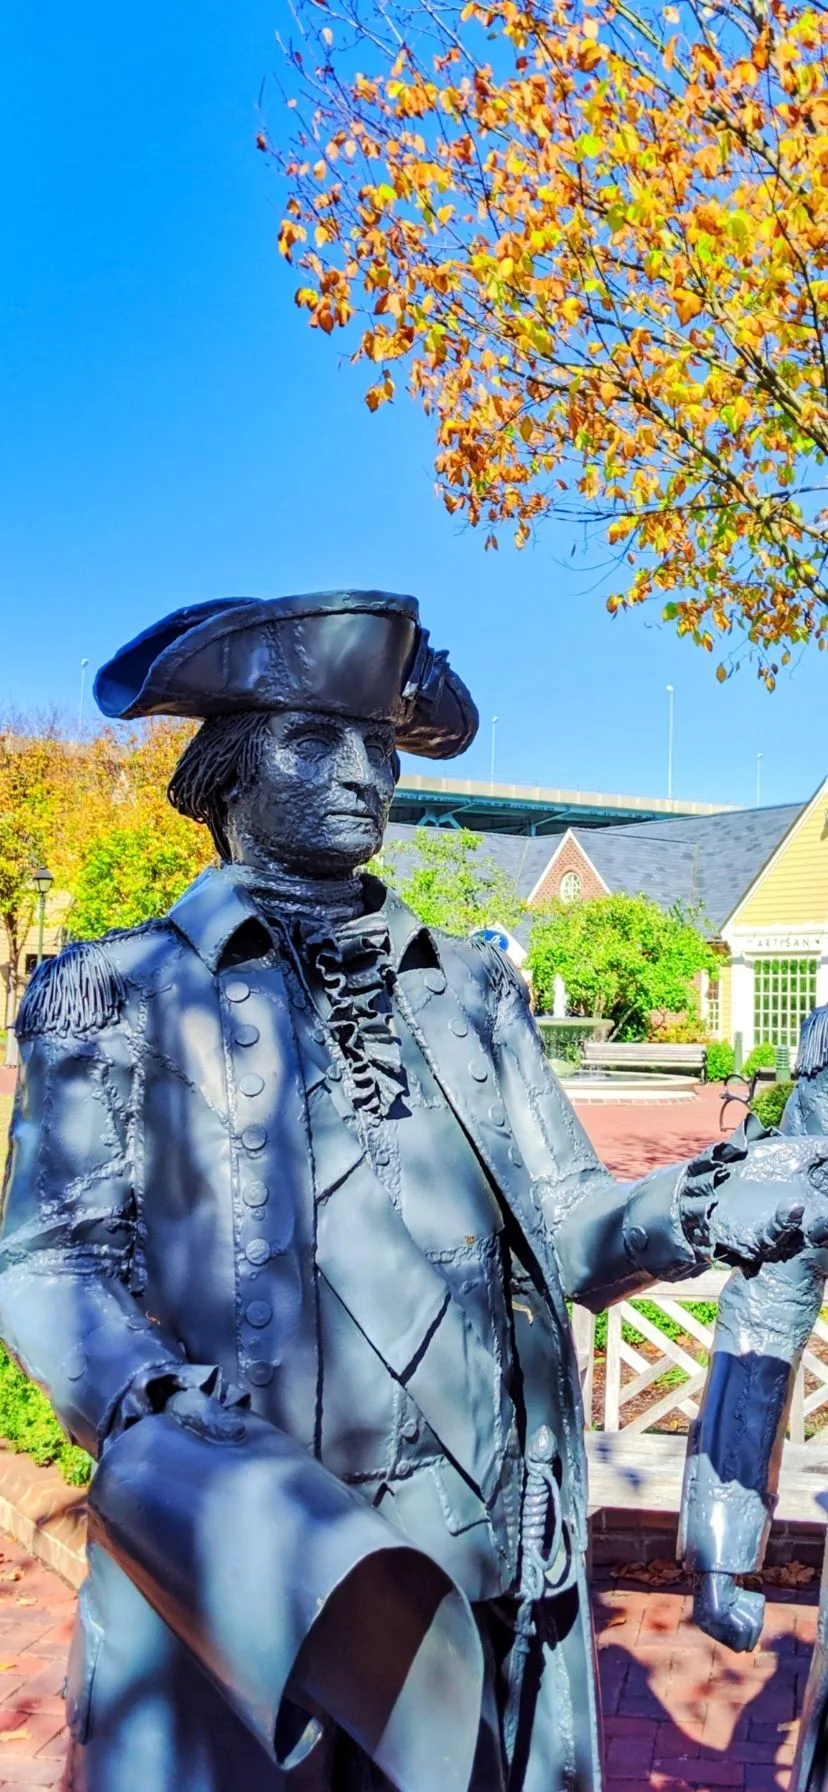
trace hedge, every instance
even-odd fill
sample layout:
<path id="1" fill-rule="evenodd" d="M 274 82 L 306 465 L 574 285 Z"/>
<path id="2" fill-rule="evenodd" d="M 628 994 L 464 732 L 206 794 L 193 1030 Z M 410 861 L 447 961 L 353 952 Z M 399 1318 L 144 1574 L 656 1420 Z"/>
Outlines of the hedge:
<path id="1" fill-rule="evenodd" d="M 67 1482 L 73 1486 L 84 1487 L 90 1479 L 92 1463 L 88 1455 L 70 1442 L 42 1392 L 28 1380 L 0 1344 L 0 1437 L 15 1451 L 28 1454 L 36 1463 L 44 1466 L 54 1464 Z"/>

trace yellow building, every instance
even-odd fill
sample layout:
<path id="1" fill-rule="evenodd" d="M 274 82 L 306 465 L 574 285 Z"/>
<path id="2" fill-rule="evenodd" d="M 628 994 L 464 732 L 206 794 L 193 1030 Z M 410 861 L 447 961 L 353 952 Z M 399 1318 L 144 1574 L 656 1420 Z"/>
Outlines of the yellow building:
<path id="1" fill-rule="evenodd" d="M 499 863 L 530 908 L 545 907 L 551 899 L 578 900 L 619 892 L 645 895 L 668 911 L 677 907 L 694 920 L 721 952 L 722 970 L 718 980 L 703 978 L 700 993 L 703 1020 L 710 1035 L 732 1040 L 740 1033 L 745 1056 L 757 1042 L 795 1048 L 803 1016 L 817 1003 L 828 1002 L 828 783 L 825 779 L 809 801 L 747 810 L 658 816 L 641 822 L 629 818 L 601 826 L 575 825 L 538 837 L 485 834 L 485 852 Z M 392 827 L 392 834 L 405 835 L 412 830 Z"/>
<path id="2" fill-rule="evenodd" d="M 740 895 L 720 928 L 731 957 L 721 979 L 721 1035 L 731 1038 L 740 1031 L 746 1052 L 763 1041 L 795 1048 L 802 1018 L 814 1005 L 828 1002 L 828 783 L 826 779 L 795 818 L 754 880 Z"/>

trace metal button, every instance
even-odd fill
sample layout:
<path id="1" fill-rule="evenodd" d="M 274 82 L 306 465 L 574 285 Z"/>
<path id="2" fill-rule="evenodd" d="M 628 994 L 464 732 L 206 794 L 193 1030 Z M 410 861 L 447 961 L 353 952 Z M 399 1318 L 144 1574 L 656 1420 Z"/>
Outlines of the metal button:
<path id="1" fill-rule="evenodd" d="M 297 988 L 294 992 L 292 998 L 294 1007 L 298 1010 L 305 1010 L 308 1006 L 308 999 L 303 991 Z"/>
<path id="2" fill-rule="evenodd" d="M 250 1367 L 248 1379 L 255 1386 L 262 1387 L 268 1385 L 273 1378 L 274 1366 L 266 1362 L 254 1362 Z"/>
<path id="3" fill-rule="evenodd" d="M 446 990 L 446 977 L 441 971 L 434 969 L 426 972 L 424 980 L 426 986 L 432 993 L 441 994 Z"/>
<path id="4" fill-rule="evenodd" d="M 469 1061 L 469 1071 L 473 1079 L 478 1082 L 482 1083 L 486 1081 L 488 1076 L 488 1068 L 486 1064 L 482 1059 Z"/>
<path id="5" fill-rule="evenodd" d="M 391 1160 L 391 1152 L 384 1146 L 378 1149 L 375 1153 L 375 1158 L 378 1165 L 382 1167 L 388 1166 Z"/>
<path id="6" fill-rule="evenodd" d="M 245 1253 L 247 1259 L 252 1265 L 261 1266 L 269 1260 L 271 1253 L 271 1247 L 268 1240 L 258 1237 L 251 1240 L 247 1245 Z"/>
<path id="7" fill-rule="evenodd" d="M 518 1150 L 515 1145 L 510 1145 L 508 1151 L 508 1156 L 511 1162 L 517 1167 L 522 1167 L 522 1159 Z"/>
<path id="8" fill-rule="evenodd" d="M 316 1043 L 324 1043 L 326 1038 L 325 1028 L 320 1025 L 314 1025 L 312 1029 L 311 1036 Z"/>
<path id="9" fill-rule="evenodd" d="M 243 1200 L 250 1208 L 259 1208 L 265 1205 L 268 1199 L 268 1189 L 265 1181 L 253 1181 L 246 1186 L 243 1191 Z"/>
<path id="10" fill-rule="evenodd" d="M 468 1034 L 469 1030 L 468 1025 L 462 1018 L 454 1017 L 449 1021 L 449 1031 L 458 1038 L 465 1038 Z"/>
<path id="11" fill-rule="evenodd" d="M 644 1228 L 637 1225 L 632 1225 L 627 1232 L 627 1242 L 631 1249 L 637 1251 L 644 1251 L 648 1243 L 648 1236 Z"/>
<path id="12" fill-rule="evenodd" d="M 250 991 L 248 983 L 241 979 L 231 977 L 225 985 L 225 995 L 230 1002 L 239 1003 L 248 998 Z"/>
<path id="13" fill-rule="evenodd" d="M 241 1093 L 246 1096 L 251 1097 L 255 1096 L 261 1093 L 265 1086 L 263 1078 L 257 1074 L 249 1074 L 244 1076 L 239 1080 L 238 1087 Z"/>
<path id="14" fill-rule="evenodd" d="M 500 1127 L 505 1127 L 507 1118 L 505 1108 L 501 1102 L 496 1102 L 491 1104 L 488 1110 L 488 1116 L 493 1125 Z"/>
<path id="15" fill-rule="evenodd" d="M 402 1437 L 404 1441 L 411 1443 L 418 1441 L 420 1433 L 420 1425 L 417 1417 L 413 1416 L 406 1421 L 402 1428 Z"/>
<path id="16" fill-rule="evenodd" d="M 245 1024 L 237 1027 L 234 1034 L 235 1043 L 241 1047 L 247 1047 L 257 1043 L 260 1037 L 259 1029 L 255 1025 Z"/>
<path id="17" fill-rule="evenodd" d="M 269 1322 L 272 1316 L 272 1309 L 269 1303 L 263 1300 L 255 1300 L 248 1303 L 246 1310 L 246 1318 L 253 1327 L 260 1328 L 265 1327 Z"/>
<path id="18" fill-rule="evenodd" d="M 257 1151 L 263 1147 L 267 1140 L 267 1131 L 262 1125 L 252 1125 L 245 1128 L 241 1135 L 241 1141 L 246 1150 Z"/>
<path id="19" fill-rule="evenodd" d="M 329 1065 L 326 1072 L 326 1077 L 329 1082 L 338 1082 L 342 1076 L 342 1071 L 340 1065 L 334 1062 Z"/>

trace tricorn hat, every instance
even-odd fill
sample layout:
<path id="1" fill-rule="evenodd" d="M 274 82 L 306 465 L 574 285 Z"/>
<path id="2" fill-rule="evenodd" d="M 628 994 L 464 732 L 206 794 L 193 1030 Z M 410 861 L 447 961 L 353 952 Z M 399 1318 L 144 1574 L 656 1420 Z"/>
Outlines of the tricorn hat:
<path id="1" fill-rule="evenodd" d="M 124 646 L 97 674 L 93 691 L 104 715 L 122 719 L 161 714 L 201 718 L 250 710 L 311 709 L 394 722 L 399 749 L 430 758 L 450 758 L 463 752 L 476 735 L 479 717 L 467 689 L 447 664 L 447 654 L 431 649 L 416 598 L 379 592 L 347 590 L 262 600 L 234 597 L 187 607 L 171 614 Z"/>

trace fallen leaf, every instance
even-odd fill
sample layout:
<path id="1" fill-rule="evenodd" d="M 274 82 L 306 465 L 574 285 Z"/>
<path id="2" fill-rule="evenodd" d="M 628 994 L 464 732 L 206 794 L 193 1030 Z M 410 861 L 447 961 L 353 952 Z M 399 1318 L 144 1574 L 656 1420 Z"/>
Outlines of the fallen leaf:
<path id="1" fill-rule="evenodd" d="M 28 1726 L 23 1725 L 14 1730 L 4 1731 L 0 1731 L 0 1744 L 27 1739 L 31 1736 L 31 1732 Z"/>
<path id="2" fill-rule="evenodd" d="M 32 1597 L 28 1596 L 18 1596 L 15 1602 L 18 1606 L 32 1606 L 36 1604 L 36 1600 Z"/>

